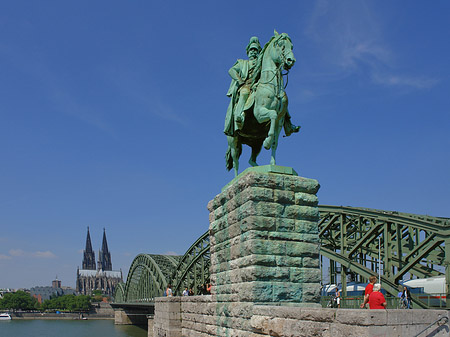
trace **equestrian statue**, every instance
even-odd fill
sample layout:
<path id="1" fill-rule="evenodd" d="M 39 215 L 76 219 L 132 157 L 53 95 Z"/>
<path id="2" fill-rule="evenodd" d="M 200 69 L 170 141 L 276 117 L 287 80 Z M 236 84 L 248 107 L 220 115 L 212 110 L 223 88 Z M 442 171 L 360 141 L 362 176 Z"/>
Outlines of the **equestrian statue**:
<path id="1" fill-rule="evenodd" d="M 252 152 L 249 161 L 250 165 L 257 166 L 256 159 L 263 145 L 266 150 L 271 149 L 271 166 L 276 164 L 276 151 L 281 130 L 284 126 L 285 135 L 288 136 L 299 131 L 300 127 L 292 124 L 290 115 L 288 111 L 288 102 L 283 78 L 294 64 L 296 60 L 292 51 L 293 46 L 290 38 L 286 33 L 278 34 L 275 30 L 273 38 L 262 48 L 257 37 L 252 37 L 246 49 L 248 60 L 239 59 L 228 72 L 232 79 L 227 95 L 231 98 L 226 115 L 224 132 L 227 137 L 228 147 L 226 154 L 226 166 L 228 171 L 234 168 L 235 176 L 238 176 L 239 158 L 242 152 L 242 144 L 250 145 Z M 286 74 L 281 73 L 283 69 Z"/>

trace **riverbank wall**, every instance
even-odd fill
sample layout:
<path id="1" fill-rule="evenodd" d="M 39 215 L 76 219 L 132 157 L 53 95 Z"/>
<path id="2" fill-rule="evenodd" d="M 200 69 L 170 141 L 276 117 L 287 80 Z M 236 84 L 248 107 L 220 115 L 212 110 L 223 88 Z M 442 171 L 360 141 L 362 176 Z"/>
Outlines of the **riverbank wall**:
<path id="1" fill-rule="evenodd" d="M 163 297 L 155 299 L 155 314 L 154 319 L 149 326 L 149 330 L 153 325 L 153 331 L 149 331 L 149 336 L 162 337 L 217 337 L 221 336 L 250 337 L 259 337 L 263 336 L 284 337 L 302 336 L 313 337 L 379 337 L 414 336 L 424 330 L 423 336 L 449 336 L 450 330 L 449 323 L 450 311 L 417 309 L 409 310 L 393 309 L 385 310 L 349 309 L 331 309 L 290 306 L 260 305 L 242 302 L 236 302 L 232 304 L 217 302 L 216 298 L 209 296 L 177 297 Z"/>
<path id="2" fill-rule="evenodd" d="M 88 312 L 63 312 L 59 313 L 53 312 L 38 312 L 20 311 L 10 312 L 12 319 L 25 319 L 29 320 L 38 319 L 69 319 L 67 320 L 85 319 L 114 320 L 114 311 L 110 304 L 102 302 L 100 303 L 94 303 L 90 311 Z"/>

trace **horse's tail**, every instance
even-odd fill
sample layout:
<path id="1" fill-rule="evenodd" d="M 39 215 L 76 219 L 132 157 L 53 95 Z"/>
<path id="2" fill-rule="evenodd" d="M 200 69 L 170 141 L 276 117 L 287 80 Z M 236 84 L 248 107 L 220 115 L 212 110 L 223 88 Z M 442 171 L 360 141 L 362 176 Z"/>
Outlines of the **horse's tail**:
<path id="1" fill-rule="evenodd" d="M 227 171 L 230 171 L 233 167 L 233 159 L 231 153 L 231 148 L 232 147 L 228 146 L 225 158 L 226 160 L 226 165 Z"/>

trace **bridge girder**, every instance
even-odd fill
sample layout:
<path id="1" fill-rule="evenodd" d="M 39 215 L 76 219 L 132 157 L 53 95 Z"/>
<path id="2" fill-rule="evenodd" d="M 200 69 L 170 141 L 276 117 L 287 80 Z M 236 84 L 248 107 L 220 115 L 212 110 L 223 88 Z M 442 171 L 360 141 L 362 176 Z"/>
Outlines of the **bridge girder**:
<path id="1" fill-rule="evenodd" d="M 367 279 L 371 275 L 375 274 L 379 254 L 384 268 L 381 280 L 384 289 L 393 295 L 397 294 L 399 280 L 407 273 L 423 278 L 445 274 L 448 294 L 450 279 L 450 219 L 362 208 L 320 205 L 319 236 L 321 240 L 321 255 L 330 259 L 331 267 L 337 263 L 341 265 L 341 276 L 343 293 L 346 289 L 346 274 L 348 270 Z M 120 300 L 127 302 L 141 302 L 152 301 L 154 297 L 161 296 L 169 281 L 173 286 L 174 293 L 179 295 L 184 287 L 192 288 L 197 291 L 199 285 L 208 282 L 210 261 L 209 244 L 209 232 L 206 232 L 193 244 L 183 256 L 169 256 L 146 254 L 139 254 L 134 260 L 129 271 L 126 284 L 119 285 L 116 289 L 116 303 Z M 450 305 L 449 299 L 446 305 Z M 422 303 L 416 302 L 422 307 Z"/>
<path id="2" fill-rule="evenodd" d="M 332 264 L 341 263 L 341 281 L 344 294 L 346 289 L 346 272 L 351 271 L 365 278 L 376 273 L 380 261 L 383 267 L 381 281 L 384 289 L 396 297 L 398 290 L 398 283 L 406 273 L 423 278 L 446 274 L 447 280 L 447 294 L 450 280 L 450 273 L 449 269 L 450 257 L 446 252 L 450 243 L 450 219 L 437 218 L 403 213 L 374 210 L 372 209 L 319 205 L 320 215 L 319 230 L 321 242 L 321 254 L 329 258 Z M 329 269 L 336 271 L 335 265 Z M 423 304 L 416 301 L 418 305 L 423 306 Z"/>

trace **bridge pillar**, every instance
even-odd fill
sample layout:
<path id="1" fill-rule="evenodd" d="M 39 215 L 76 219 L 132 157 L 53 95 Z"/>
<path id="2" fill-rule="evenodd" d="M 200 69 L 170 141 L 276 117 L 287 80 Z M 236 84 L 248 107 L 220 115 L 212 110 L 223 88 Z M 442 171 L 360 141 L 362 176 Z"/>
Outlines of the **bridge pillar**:
<path id="1" fill-rule="evenodd" d="M 320 186 L 317 180 L 299 177 L 292 168 L 268 165 L 247 169 L 226 186 L 208 205 L 210 213 L 210 238 L 212 294 L 220 302 L 249 302 L 261 304 L 292 304 L 302 306 L 319 306 L 320 296 L 319 244 L 318 229 L 319 215 L 317 193 Z"/>
<path id="2" fill-rule="evenodd" d="M 115 309 L 114 313 L 115 315 L 115 317 L 114 321 L 116 325 L 132 325 L 133 323 L 130 318 L 125 311 L 126 310 L 120 309 Z"/>

